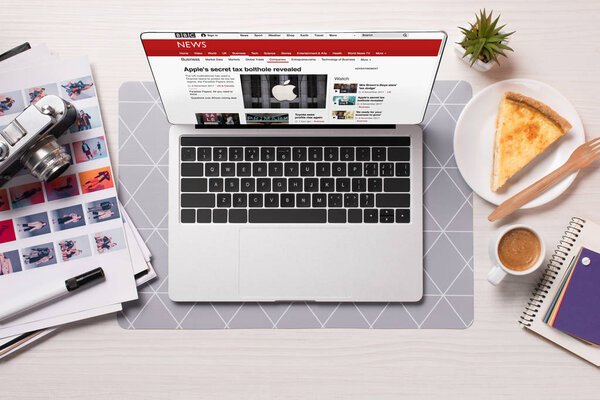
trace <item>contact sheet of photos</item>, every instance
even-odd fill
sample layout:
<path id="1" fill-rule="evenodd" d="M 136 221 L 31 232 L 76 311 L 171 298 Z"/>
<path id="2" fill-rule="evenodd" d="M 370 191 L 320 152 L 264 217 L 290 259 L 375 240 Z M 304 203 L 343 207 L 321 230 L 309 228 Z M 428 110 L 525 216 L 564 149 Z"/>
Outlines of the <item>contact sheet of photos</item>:
<path id="1" fill-rule="evenodd" d="M 26 171 L 22 171 L 0 190 L 0 276 L 30 269 L 70 262 L 88 257 L 99 256 L 127 248 L 111 168 L 93 78 L 90 74 L 56 81 L 46 81 L 18 90 L 0 91 L 0 128 L 6 125 L 28 106 L 48 95 L 57 95 L 71 102 L 78 110 L 76 123 L 58 140 L 71 156 L 72 166 L 60 177 L 48 184 L 37 181 Z"/>

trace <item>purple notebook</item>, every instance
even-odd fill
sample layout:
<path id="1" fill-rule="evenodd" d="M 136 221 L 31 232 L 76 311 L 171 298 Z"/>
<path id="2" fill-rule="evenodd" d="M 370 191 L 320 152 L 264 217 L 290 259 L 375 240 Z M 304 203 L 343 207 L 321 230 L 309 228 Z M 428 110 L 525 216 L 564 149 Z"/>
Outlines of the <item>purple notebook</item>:
<path id="1" fill-rule="evenodd" d="M 600 254 L 583 247 L 580 256 L 564 295 L 562 303 L 556 317 L 553 327 L 572 335 L 597 345 L 600 345 Z"/>

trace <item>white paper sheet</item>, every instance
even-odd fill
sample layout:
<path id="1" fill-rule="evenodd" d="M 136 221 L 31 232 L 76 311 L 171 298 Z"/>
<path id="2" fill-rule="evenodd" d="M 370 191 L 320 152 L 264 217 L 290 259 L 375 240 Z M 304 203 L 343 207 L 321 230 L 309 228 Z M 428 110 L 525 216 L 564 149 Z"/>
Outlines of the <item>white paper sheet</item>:
<path id="1" fill-rule="evenodd" d="M 0 128 L 9 123 L 30 101 L 46 94 L 57 94 L 71 102 L 87 115 L 58 141 L 69 148 L 75 162 L 64 174 L 50 185 L 40 184 L 26 172 L 13 178 L 0 192 L 0 300 L 18 296 L 51 280 L 64 280 L 99 266 L 103 267 L 107 281 L 74 294 L 52 304 L 0 324 L 0 338 L 76 320 L 74 314 L 135 299 L 137 295 L 132 266 L 116 194 L 95 87 L 89 66 L 85 57 L 76 60 L 52 62 L 17 71 L 3 72 L 0 76 L 0 102 L 10 96 L 13 100 L 9 108 L 0 113 Z"/>

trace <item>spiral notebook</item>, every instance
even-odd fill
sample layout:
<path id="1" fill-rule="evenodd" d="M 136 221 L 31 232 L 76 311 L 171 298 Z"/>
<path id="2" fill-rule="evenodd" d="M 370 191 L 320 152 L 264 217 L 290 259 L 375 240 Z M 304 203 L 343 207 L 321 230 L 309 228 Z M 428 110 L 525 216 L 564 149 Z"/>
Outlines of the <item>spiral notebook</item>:
<path id="1" fill-rule="evenodd" d="M 520 318 L 519 322 L 526 328 L 540 335 L 595 365 L 600 367 L 600 348 L 581 341 L 566 333 L 552 327 L 546 323 L 545 318 L 559 290 L 571 263 L 578 253 L 580 248 L 583 247 L 600 252 L 600 225 L 579 217 L 573 217 L 566 228 L 564 233 L 558 243 L 541 279 L 536 286 Z M 600 311 L 590 309 L 590 315 L 597 315 Z"/>

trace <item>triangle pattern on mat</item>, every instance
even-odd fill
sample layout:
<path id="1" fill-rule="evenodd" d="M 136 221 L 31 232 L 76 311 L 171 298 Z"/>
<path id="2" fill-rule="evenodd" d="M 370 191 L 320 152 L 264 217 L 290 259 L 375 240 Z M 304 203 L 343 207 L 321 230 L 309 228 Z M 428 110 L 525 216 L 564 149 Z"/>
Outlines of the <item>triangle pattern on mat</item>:
<path id="1" fill-rule="evenodd" d="M 452 133 L 455 122 L 471 94 L 471 86 L 467 82 L 437 81 L 423 123 L 425 144 L 423 150 L 425 170 L 424 179 L 426 186 L 432 184 L 425 195 L 424 222 L 425 226 L 424 245 L 426 249 L 431 248 L 425 260 L 424 288 L 425 296 L 416 303 L 236 303 L 174 303 L 168 297 L 167 219 L 163 208 L 150 207 L 145 199 L 167 191 L 168 163 L 168 124 L 154 83 L 125 83 L 120 90 L 120 173 L 121 198 L 128 201 L 126 207 L 153 254 L 153 263 L 160 277 L 143 288 L 138 301 L 125 304 L 124 312 L 118 319 L 122 327 L 129 328 L 129 320 L 137 328 L 192 329 L 257 328 L 462 328 L 473 322 L 473 311 L 472 239 L 472 193 L 458 172 L 452 150 Z M 139 186 L 146 176 L 152 183 Z M 134 168 L 147 165 L 150 169 Z M 445 203 L 439 203 L 438 198 L 443 198 Z M 465 259 L 470 261 L 465 267 Z"/>

